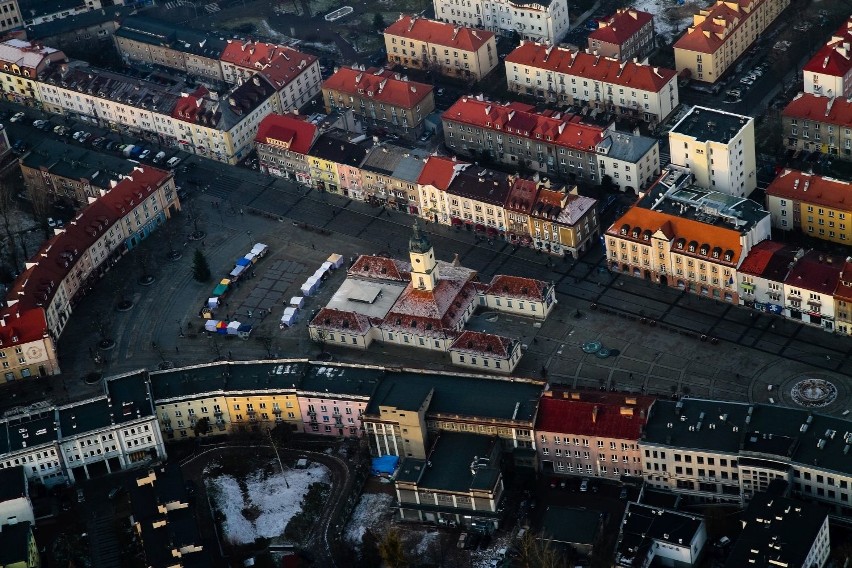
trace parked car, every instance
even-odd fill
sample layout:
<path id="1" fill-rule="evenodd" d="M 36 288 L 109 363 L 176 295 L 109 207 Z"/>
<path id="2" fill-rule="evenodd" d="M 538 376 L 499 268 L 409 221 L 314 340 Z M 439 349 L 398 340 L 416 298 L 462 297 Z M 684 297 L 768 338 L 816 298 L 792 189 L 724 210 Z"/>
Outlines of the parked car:
<path id="1" fill-rule="evenodd" d="M 32 123 L 33 127 L 41 129 L 47 121 L 45 120 L 39 119 L 37 120 L 36 120 Z"/>
<path id="2" fill-rule="evenodd" d="M 139 159 L 143 160 L 148 158 L 151 154 L 151 150 L 147 149 L 144 149 L 139 155 Z"/>
<path id="3" fill-rule="evenodd" d="M 589 488 L 589 479 L 587 478 L 583 478 L 580 485 L 580 491 L 583 492 L 587 492 Z"/>
<path id="4" fill-rule="evenodd" d="M 176 156 L 171 157 L 166 163 L 168 167 L 172 168 L 178 165 L 182 161 L 181 158 L 180 158 Z"/>
<path id="5" fill-rule="evenodd" d="M 107 140 L 103 137 L 96 137 L 91 143 L 92 147 L 98 148 L 102 146 L 106 141 Z"/>
<path id="6" fill-rule="evenodd" d="M 104 148 L 109 151 L 115 150 L 118 144 L 118 143 L 114 141 L 108 141 L 105 146 Z"/>
<path id="7" fill-rule="evenodd" d="M 628 496 L 627 488 L 625 487 L 623 488 L 622 488 L 619 495 L 619 499 L 624 500 L 626 500 Z"/>
<path id="8" fill-rule="evenodd" d="M 466 547 L 466 543 L 468 535 L 468 533 L 464 532 L 465 533 L 461 533 L 457 542 L 457 548 L 461 549 L 465 549 Z"/>
<path id="9" fill-rule="evenodd" d="M 84 131 L 75 131 L 72 137 L 75 140 L 79 140 L 85 133 Z"/>
<path id="10" fill-rule="evenodd" d="M 58 125 L 53 128 L 53 132 L 58 135 L 63 136 L 67 134 L 68 130 L 68 128 L 62 125 Z"/>
<path id="11" fill-rule="evenodd" d="M 59 219 L 55 219 L 51 217 L 48 217 L 47 222 L 48 222 L 48 226 L 52 228 L 59 228 L 63 226 L 64 225 L 63 221 Z"/>
<path id="12" fill-rule="evenodd" d="M 81 489 L 77 489 L 77 501 L 78 503 L 82 503 L 85 501 L 85 497 L 83 489 L 79 488 Z"/>
<path id="13" fill-rule="evenodd" d="M 78 140 L 80 143 L 84 143 L 91 138 L 91 133 L 87 132 L 84 132 L 80 137 Z"/>
<path id="14" fill-rule="evenodd" d="M 20 121 L 24 119 L 26 115 L 22 112 L 19 112 L 15 114 L 10 118 L 10 122 L 14 123 Z"/>
<path id="15" fill-rule="evenodd" d="M 153 159 L 153 163 L 158 163 L 162 161 L 166 156 L 166 152 L 162 151 L 161 151 L 157 153 Z"/>

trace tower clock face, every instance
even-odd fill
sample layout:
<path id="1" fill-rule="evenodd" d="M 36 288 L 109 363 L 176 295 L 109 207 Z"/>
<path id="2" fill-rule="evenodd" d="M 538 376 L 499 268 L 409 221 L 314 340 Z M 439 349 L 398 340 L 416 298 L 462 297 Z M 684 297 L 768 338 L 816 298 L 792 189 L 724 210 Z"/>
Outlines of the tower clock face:
<path id="1" fill-rule="evenodd" d="M 28 357 L 33 359 L 38 358 L 42 355 L 42 351 L 39 347 L 33 346 L 27 349 L 27 355 Z"/>

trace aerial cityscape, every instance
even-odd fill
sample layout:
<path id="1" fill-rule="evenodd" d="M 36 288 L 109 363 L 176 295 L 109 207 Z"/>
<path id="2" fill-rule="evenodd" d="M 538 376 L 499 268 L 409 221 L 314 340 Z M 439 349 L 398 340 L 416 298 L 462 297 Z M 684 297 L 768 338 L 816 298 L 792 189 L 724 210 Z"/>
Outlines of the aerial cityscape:
<path id="1" fill-rule="evenodd" d="M 368 0 L 354 4 L 324 0 L 0 0 L 0 362 L 0 568 L 301 568 L 842 567 L 852 565 L 852 13 L 848 3 L 819 0 Z"/>

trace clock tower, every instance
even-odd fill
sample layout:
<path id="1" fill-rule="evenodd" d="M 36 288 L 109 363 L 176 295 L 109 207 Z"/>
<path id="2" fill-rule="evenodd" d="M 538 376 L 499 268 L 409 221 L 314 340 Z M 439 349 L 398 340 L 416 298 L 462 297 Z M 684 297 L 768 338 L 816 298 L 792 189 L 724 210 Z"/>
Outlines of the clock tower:
<path id="1" fill-rule="evenodd" d="M 415 221 L 413 228 L 413 233 L 409 241 L 409 252 L 412 269 L 411 274 L 412 284 L 415 289 L 429 291 L 433 291 L 439 280 L 439 272 L 434 255 L 434 251 L 432 246 L 426 235 L 420 232 L 419 224 Z"/>

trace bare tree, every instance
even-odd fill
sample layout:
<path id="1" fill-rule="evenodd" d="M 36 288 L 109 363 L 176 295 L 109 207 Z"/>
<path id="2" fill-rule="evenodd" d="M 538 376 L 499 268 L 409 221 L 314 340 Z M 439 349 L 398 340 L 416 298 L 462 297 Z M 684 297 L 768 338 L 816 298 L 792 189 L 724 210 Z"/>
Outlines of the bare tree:
<path id="1" fill-rule="evenodd" d="M 17 249 L 16 234 L 17 227 L 13 226 L 13 221 L 19 214 L 18 208 L 15 202 L 13 188 L 3 180 L 0 184 L 0 221 L 3 225 L 2 229 L 6 238 L 4 243 L 11 267 L 13 273 L 19 273 L 21 269 L 21 265 Z"/>
<path id="2" fill-rule="evenodd" d="M 541 535 L 528 531 L 520 540 L 518 544 L 518 550 L 519 554 L 515 564 L 521 568 L 572 568 L 574 564 L 568 559 L 553 545 L 552 540 Z"/>
<path id="3" fill-rule="evenodd" d="M 111 337 L 113 319 L 107 311 L 98 310 L 92 315 L 91 324 L 93 330 L 97 333 L 99 338 L 98 347 L 102 349 L 109 349 L 115 346 L 115 342 Z"/>
<path id="4" fill-rule="evenodd" d="M 137 249 L 137 262 L 139 267 L 140 275 L 138 280 L 140 285 L 147 286 L 151 284 L 155 281 L 155 277 L 151 273 L 152 256 L 150 250 L 146 249 Z"/>

